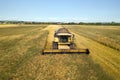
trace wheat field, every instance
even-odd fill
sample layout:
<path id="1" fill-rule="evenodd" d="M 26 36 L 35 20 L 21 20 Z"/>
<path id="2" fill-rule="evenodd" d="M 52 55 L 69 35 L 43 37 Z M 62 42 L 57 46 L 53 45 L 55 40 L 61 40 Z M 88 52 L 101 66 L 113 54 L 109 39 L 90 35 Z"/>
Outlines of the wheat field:
<path id="1" fill-rule="evenodd" d="M 50 54 L 42 55 L 42 50 L 45 48 L 51 48 L 52 44 L 50 43 L 53 41 L 54 31 L 59 28 L 63 26 L 59 25 L 18 25 L 15 27 L 5 27 L 0 28 L 0 80 L 119 80 L 120 76 L 119 71 L 120 71 L 119 62 L 120 64 L 119 52 L 120 54 L 118 47 L 110 47 L 110 44 L 108 45 L 92 38 L 92 36 L 95 37 L 94 35 L 89 34 L 89 27 L 70 25 L 62 25 L 71 31 L 75 36 L 75 42 L 77 47 L 80 48 L 89 48 L 90 50 L 90 55 L 82 54 Z M 92 27 L 90 28 L 95 31 L 97 30 Z M 102 32 L 102 36 L 108 36 L 103 33 Z M 101 27 L 104 29 L 107 27 Z M 84 30 L 85 33 L 81 32 Z M 96 28 L 102 28 L 100 27 L 96 26 L 98 27 Z M 114 37 L 116 36 L 112 35 L 110 35 Z M 92 30 L 93 34 L 95 34 Z"/>

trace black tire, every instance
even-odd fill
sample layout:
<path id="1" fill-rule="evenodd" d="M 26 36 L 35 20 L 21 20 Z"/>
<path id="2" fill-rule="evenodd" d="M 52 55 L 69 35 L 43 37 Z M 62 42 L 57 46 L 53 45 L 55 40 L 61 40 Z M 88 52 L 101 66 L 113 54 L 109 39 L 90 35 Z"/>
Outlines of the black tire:
<path id="1" fill-rule="evenodd" d="M 90 54 L 90 53 L 89 49 L 85 50 L 87 51 L 86 54 Z"/>
<path id="2" fill-rule="evenodd" d="M 70 49 L 75 49 L 76 47 L 74 43 L 70 44 Z"/>
<path id="3" fill-rule="evenodd" d="M 57 42 L 53 42 L 52 45 L 53 49 L 58 49 L 58 43 Z"/>

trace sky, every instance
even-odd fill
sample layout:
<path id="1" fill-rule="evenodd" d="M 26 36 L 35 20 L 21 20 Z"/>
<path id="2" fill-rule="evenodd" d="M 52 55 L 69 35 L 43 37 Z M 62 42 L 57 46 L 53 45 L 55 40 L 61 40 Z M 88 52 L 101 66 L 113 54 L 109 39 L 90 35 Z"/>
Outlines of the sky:
<path id="1" fill-rule="evenodd" d="M 30 21 L 47 22 L 112 22 L 112 21 L 116 22 L 120 22 L 120 0 L 0 0 L 0 20 L 11 20 L 26 21 Z"/>

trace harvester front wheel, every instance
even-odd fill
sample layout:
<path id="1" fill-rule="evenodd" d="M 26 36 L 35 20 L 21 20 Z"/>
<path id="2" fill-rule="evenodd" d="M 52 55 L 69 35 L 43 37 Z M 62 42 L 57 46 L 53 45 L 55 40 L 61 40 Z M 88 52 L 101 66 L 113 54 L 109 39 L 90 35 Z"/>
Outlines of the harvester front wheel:
<path id="1" fill-rule="evenodd" d="M 58 49 L 58 43 L 57 42 L 53 42 L 52 45 L 53 49 Z"/>
<path id="2" fill-rule="evenodd" d="M 70 49 L 75 49 L 76 48 L 74 43 L 70 44 Z"/>
<path id="3" fill-rule="evenodd" d="M 86 54 L 90 54 L 90 52 L 88 48 L 86 51 Z"/>

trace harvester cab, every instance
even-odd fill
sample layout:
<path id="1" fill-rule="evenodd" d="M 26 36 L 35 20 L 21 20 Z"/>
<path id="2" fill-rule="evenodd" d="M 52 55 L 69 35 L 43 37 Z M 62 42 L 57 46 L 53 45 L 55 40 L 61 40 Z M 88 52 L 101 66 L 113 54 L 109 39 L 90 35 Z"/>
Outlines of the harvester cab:
<path id="1" fill-rule="evenodd" d="M 48 54 L 53 53 L 57 54 L 62 53 L 69 53 L 67 54 L 74 53 L 84 53 L 89 54 L 89 50 L 87 49 L 77 49 L 74 42 L 74 34 L 70 33 L 66 28 L 61 28 L 57 30 L 56 30 L 54 34 L 54 41 L 52 43 L 52 49 L 45 49 L 43 50 L 43 54 Z"/>
<path id="2" fill-rule="evenodd" d="M 53 49 L 71 49 L 75 47 L 71 47 L 75 44 L 73 44 L 74 40 L 74 35 L 69 32 L 66 28 L 61 28 L 55 32 L 54 37 L 53 45 Z"/>

